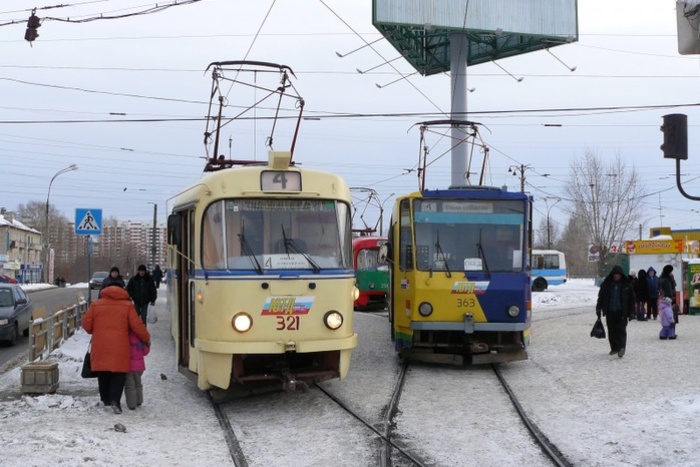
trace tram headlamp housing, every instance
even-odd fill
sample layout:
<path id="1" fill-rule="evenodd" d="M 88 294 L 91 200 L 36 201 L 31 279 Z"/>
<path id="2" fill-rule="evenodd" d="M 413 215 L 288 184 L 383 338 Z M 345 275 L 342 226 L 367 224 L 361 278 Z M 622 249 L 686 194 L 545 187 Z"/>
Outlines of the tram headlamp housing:
<path id="1" fill-rule="evenodd" d="M 433 309 L 432 305 L 428 302 L 423 302 L 419 305 L 418 310 L 420 315 L 424 317 L 427 317 L 431 315 L 433 311 Z"/>
<path id="2" fill-rule="evenodd" d="M 360 292 L 357 286 L 353 286 L 352 296 L 353 300 L 354 301 L 358 299 L 360 295 Z"/>
<path id="3" fill-rule="evenodd" d="M 516 305 L 512 305 L 508 308 L 508 312 L 509 316 L 514 317 L 518 316 L 520 312 L 520 308 Z"/>
<path id="4" fill-rule="evenodd" d="M 331 330 L 337 330 L 342 326 L 343 322 L 343 317 L 341 313 L 332 309 L 331 311 L 326 312 L 323 319 L 326 327 Z"/>
<path id="5" fill-rule="evenodd" d="M 251 316 L 247 313 L 243 312 L 239 312 L 232 317 L 231 323 L 234 330 L 240 333 L 244 333 L 248 331 L 252 327 L 253 321 Z"/>

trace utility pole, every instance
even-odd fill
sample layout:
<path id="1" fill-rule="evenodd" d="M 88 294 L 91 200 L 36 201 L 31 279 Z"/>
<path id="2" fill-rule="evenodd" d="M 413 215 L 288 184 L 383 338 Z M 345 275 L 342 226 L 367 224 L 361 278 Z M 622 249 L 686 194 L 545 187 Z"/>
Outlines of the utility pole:
<path id="1" fill-rule="evenodd" d="M 545 197 L 544 199 L 546 207 L 547 215 L 546 219 L 547 225 L 547 249 L 551 249 L 551 235 L 550 214 L 551 210 L 557 203 L 561 201 L 561 198 L 555 197 Z M 551 199 L 557 200 L 550 206 L 547 201 Z"/>
<path id="2" fill-rule="evenodd" d="M 525 171 L 531 167 L 529 165 L 521 164 L 519 166 L 515 165 L 510 165 L 507 171 L 515 176 L 519 175 L 520 183 L 521 193 L 525 193 Z"/>

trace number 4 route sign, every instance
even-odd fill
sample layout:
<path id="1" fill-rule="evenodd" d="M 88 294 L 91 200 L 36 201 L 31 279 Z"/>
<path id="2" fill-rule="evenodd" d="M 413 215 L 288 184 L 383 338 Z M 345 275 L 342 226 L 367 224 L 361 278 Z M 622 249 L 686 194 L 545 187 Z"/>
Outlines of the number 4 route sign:
<path id="1" fill-rule="evenodd" d="M 102 209 L 94 209 L 76 208 L 75 213 L 75 234 L 80 235 L 100 235 L 102 231 Z"/>

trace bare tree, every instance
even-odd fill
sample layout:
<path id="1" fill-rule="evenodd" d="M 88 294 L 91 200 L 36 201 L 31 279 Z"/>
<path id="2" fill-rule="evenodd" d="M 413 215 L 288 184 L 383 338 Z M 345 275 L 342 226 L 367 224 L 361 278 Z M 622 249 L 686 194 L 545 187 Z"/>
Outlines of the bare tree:
<path id="1" fill-rule="evenodd" d="M 623 241 L 631 235 L 638 224 L 643 199 L 646 194 L 634 167 L 628 168 L 621 159 L 619 153 L 605 165 L 597 154 L 587 149 L 582 158 L 574 160 L 571 164 L 570 184 L 565 188 L 572 204 L 570 212 L 579 214 L 590 242 L 598 247 L 600 252 L 599 266 L 601 267 L 612 245 Z M 606 272 L 599 269 L 599 274 Z"/>
<path id="2" fill-rule="evenodd" d="M 561 229 L 558 223 L 554 221 L 551 218 L 547 217 L 541 219 L 539 224 L 535 232 L 535 241 L 533 247 L 539 249 L 548 249 L 557 248 L 561 235 Z"/>
<path id="3" fill-rule="evenodd" d="M 588 261 L 588 247 L 589 239 L 582 213 L 575 212 L 570 215 L 567 225 L 563 229 L 558 249 L 565 253 L 567 262 L 567 270 L 571 277 L 593 277 L 596 272 L 596 264 Z"/>

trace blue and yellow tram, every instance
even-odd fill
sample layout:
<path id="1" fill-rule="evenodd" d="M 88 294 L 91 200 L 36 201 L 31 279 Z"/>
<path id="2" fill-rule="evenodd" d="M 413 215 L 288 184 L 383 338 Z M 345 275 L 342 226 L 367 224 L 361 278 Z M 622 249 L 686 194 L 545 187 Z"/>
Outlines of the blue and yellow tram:
<path id="1" fill-rule="evenodd" d="M 435 362 L 464 364 L 493 363 L 527 359 L 531 314 L 531 294 L 528 267 L 531 233 L 531 197 L 525 194 L 508 192 L 497 188 L 479 187 L 421 191 L 397 198 L 392 217 L 387 255 L 391 273 L 389 303 L 392 339 L 401 355 L 413 359 Z"/>
<path id="2" fill-rule="evenodd" d="M 271 151 L 268 164 L 225 167 L 211 172 L 175 197 L 168 221 L 168 269 L 171 274 L 168 301 L 179 366 L 187 374 L 195 375 L 199 389 L 221 388 L 263 380 L 281 380 L 285 388 L 293 388 L 300 382 L 344 377 L 347 373 L 353 348 L 358 344 L 353 327 L 353 302 L 356 292 L 352 259 L 351 200 L 347 184 L 337 175 L 300 168 L 290 164 L 290 152 Z"/>

